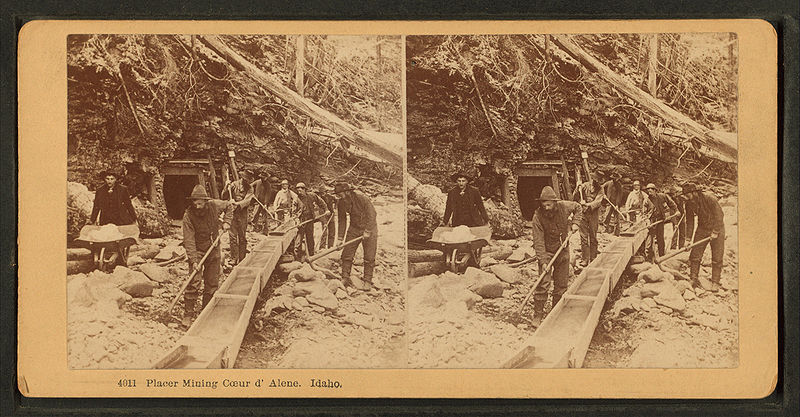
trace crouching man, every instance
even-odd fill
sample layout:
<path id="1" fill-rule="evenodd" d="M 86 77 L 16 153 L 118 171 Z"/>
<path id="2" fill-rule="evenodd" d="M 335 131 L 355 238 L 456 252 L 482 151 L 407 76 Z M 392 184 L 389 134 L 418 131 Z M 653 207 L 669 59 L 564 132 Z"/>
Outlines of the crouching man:
<path id="1" fill-rule="evenodd" d="M 202 269 L 202 281 L 203 287 L 202 308 L 206 306 L 218 288 L 221 264 L 221 253 L 219 244 L 214 245 L 204 263 L 198 266 L 199 262 L 215 241 L 219 235 L 220 225 L 224 232 L 229 230 L 235 204 L 229 201 L 210 199 L 203 185 L 196 185 L 188 198 L 191 202 L 183 217 L 183 240 L 190 272 L 197 266 Z M 185 326 L 190 325 L 195 315 L 196 309 L 196 303 L 200 293 L 201 281 L 201 273 L 197 273 L 187 287 L 184 296 L 184 316 L 181 323 Z M 224 221 L 220 224 L 220 213 L 224 213 Z"/>
<path id="2" fill-rule="evenodd" d="M 541 205 L 535 212 L 532 220 L 533 234 L 533 245 L 539 264 L 539 270 L 543 271 L 563 243 L 569 236 L 570 229 L 574 232 L 579 230 L 583 217 L 581 204 L 573 201 L 559 200 L 553 188 L 545 185 L 540 196 Z M 557 304 L 568 287 L 569 273 L 569 247 L 567 243 L 565 248 L 561 251 L 553 264 L 551 272 L 547 273 L 539 284 L 534 293 L 534 315 L 532 321 L 533 326 L 538 327 L 544 317 L 544 309 L 552 281 L 552 307 Z"/>

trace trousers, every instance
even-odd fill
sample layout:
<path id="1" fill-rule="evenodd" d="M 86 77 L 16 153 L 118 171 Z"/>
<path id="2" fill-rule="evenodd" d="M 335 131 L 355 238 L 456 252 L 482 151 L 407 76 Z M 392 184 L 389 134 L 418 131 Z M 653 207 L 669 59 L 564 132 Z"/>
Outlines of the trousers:
<path id="1" fill-rule="evenodd" d="M 196 307 L 196 303 L 201 291 L 201 282 L 203 288 L 202 295 L 203 293 L 202 307 L 204 308 L 213 296 L 219 286 L 220 266 L 221 257 L 219 249 L 213 249 L 202 266 L 202 271 L 195 275 L 188 285 L 184 294 L 184 309 L 187 314 L 193 314 Z"/>
<path id="2" fill-rule="evenodd" d="M 597 233 L 599 222 L 599 217 L 596 209 L 594 212 L 586 211 L 579 226 L 581 241 L 581 257 L 583 262 L 588 263 L 595 259 L 597 255 L 597 248 L 598 244 L 597 239 Z"/>
<path id="3" fill-rule="evenodd" d="M 363 257 L 364 281 L 368 282 L 372 282 L 377 249 L 378 231 L 375 227 L 371 232 L 371 236 L 358 242 L 347 245 L 342 250 L 341 260 L 342 270 L 342 278 L 345 282 L 349 278 L 355 253 L 360 244 L 363 248 Z M 349 229 L 344 241 L 349 241 L 362 235 L 364 231 Z"/>
<path id="4" fill-rule="evenodd" d="M 552 306 L 556 305 L 564 293 L 567 289 L 569 281 L 569 247 L 567 246 L 558 257 L 553 264 L 552 270 L 543 277 L 533 296 L 534 300 L 534 311 L 541 312 L 547 300 L 549 291 L 552 285 Z M 539 261 L 539 267 L 540 273 L 547 265 Z"/>
<path id="5" fill-rule="evenodd" d="M 247 255 L 247 243 L 246 236 L 247 220 L 246 216 L 240 216 L 235 214 L 232 219 L 229 231 L 229 241 L 231 258 L 236 265 Z"/>
<path id="6" fill-rule="evenodd" d="M 710 241 L 711 250 L 712 282 L 719 283 L 723 262 L 725 238 L 725 232 L 722 228 L 717 238 Z M 696 265 L 698 270 L 704 252 L 709 242 L 705 242 L 692 248 L 689 256 L 690 266 Z M 711 236 L 711 230 L 706 228 L 698 228 L 695 233 L 695 242 Z"/>

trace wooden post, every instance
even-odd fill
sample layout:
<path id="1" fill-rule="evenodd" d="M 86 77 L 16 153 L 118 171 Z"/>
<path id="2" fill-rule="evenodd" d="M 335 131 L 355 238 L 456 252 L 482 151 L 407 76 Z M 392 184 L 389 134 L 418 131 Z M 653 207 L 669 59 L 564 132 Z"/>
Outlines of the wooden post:
<path id="1" fill-rule="evenodd" d="M 648 53 L 648 63 L 647 84 L 650 94 L 655 97 L 657 92 L 657 78 L 658 56 L 658 34 L 650 35 Z"/>
<path id="2" fill-rule="evenodd" d="M 304 96 L 304 73 L 305 51 L 305 35 L 298 35 L 296 39 L 295 68 L 295 89 L 300 96 Z"/>
<path id="3" fill-rule="evenodd" d="M 218 185 L 216 179 L 216 174 L 214 166 L 210 156 L 208 158 L 208 166 L 210 179 L 211 189 L 211 194 L 214 199 L 219 199 L 219 190 Z"/>

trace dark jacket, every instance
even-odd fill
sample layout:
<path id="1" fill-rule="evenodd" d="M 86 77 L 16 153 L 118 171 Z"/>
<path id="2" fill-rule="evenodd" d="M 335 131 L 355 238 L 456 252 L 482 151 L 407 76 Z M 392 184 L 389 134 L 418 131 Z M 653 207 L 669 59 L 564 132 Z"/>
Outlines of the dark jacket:
<path id="1" fill-rule="evenodd" d="M 344 239 L 346 228 L 347 230 L 347 216 L 349 213 L 350 223 L 349 228 L 352 233 L 362 233 L 367 230 L 377 230 L 377 216 L 375 208 L 367 196 L 360 191 L 354 190 L 338 201 L 337 205 L 338 215 L 338 236 L 340 240 Z"/>
<path id="2" fill-rule="evenodd" d="M 702 192 L 699 196 L 687 201 L 685 208 L 687 224 L 687 234 L 693 233 L 694 223 L 694 217 L 697 216 L 697 230 L 709 230 L 713 232 L 720 233 L 724 232 L 724 217 L 722 209 L 715 195 L 709 192 Z"/>
<path id="3" fill-rule="evenodd" d="M 627 195 L 624 191 L 621 183 L 611 180 L 609 180 L 602 185 L 603 192 L 608 199 L 612 203 L 619 208 L 625 204 Z"/>
<path id="4" fill-rule="evenodd" d="M 117 225 L 126 225 L 136 223 L 137 216 L 131 202 L 131 197 L 126 186 L 117 183 L 111 191 L 105 183 L 96 192 L 90 220 L 95 223 L 99 212 L 100 218 L 97 224 L 102 225 L 110 223 Z"/>
<path id="5" fill-rule="evenodd" d="M 298 194 L 298 197 L 302 204 L 300 219 L 303 221 L 313 219 L 317 213 L 322 215 L 327 208 L 326 202 L 316 194 L 312 192 L 308 192 L 304 195 Z"/>
<path id="6" fill-rule="evenodd" d="M 652 211 L 650 214 L 650 218 L 652 222 L 663 220 L 669 215 L 678 211 L 677 205 L 675 203 L 670 197 L 663 193 L 656 192 L 648 196 L 653 206 Z"/>
<path id="7" fill-rule="evenodd" d="M 536 255 L 540 262 L 545 264 L 549 262 L 564 240 L 568 237 L 571 224 L 579 225 L 582 220 L 582 206 L 576 202 L 572 201 L 561 200 L 556 202 L 556 205 L 552 211 L 547 211 L 541 206 L 535 211 L 532 222 L 533 234 L 533 245 Z M 562 254 L 570 252 L 565 250 Z"/>
<path id="8" fill-rule="evenodd" d="M 603 188 L 599 185 L 594 187 L 592 182 L 584 182 L 577 187 L 573 193 L 573 200 L 581 203 L 585 203 L 587 206 L 584 213 L 584 217 L 590 216 L 599 217 L 599 208 L 604 200 Z"/>
<path id="9" fill-rule="evenodd" d="M 230 225 L 235 204 L 224 200 L 211 199 L 207 201 L 205 208 L 199 212 L 193 209 L 191 204 L 186 210 L 183 217 L 183 240 L 188 260 L 193 264 L 197 264 L 219 234 L 219 230 L 221 226 L 219 221 L 220 213 L 224 211 L 224 216 L 223 223 Z M 214 250 L 218 255 L 220 250 L 220 245 L 217 245 Z"/>
<path id="10" fill-rule="evenodd" d="M 248 213 L 248 209 L 251 203 L 253 203 L 253 189 L 250 184 L 246 183 L 241 179 L 230 184 L 228 195 L 237 203 L 233 208 L 233 216 L 238 219 L 246 222 Z"/>
<path id="11" fill-rule="evenodd" d="M 452 227 L 463 225 L 471 227 L 480 226 L 487 224 L 489 220 L 479 190 L 475 187 L 467 185 L 463 194 L 458 187 L 451 190 L 448 194 L 443 220 L 443 224 L 448 224 L 452 215 Z"/>
<path id="12" fill-rule="evenodd" d="M 251 189 L 253 190 L 254 196 L 259 202 L 265 206 L 267 206 L 272 203 L 272 200 L 274 195 L 274 191 L 270 183 L 261 179 L 251 182 Z"/>

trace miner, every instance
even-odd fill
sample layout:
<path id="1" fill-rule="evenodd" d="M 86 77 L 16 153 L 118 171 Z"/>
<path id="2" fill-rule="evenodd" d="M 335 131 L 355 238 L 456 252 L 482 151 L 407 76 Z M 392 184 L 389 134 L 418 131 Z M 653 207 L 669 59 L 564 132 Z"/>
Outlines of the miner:
<path id="1" fill-rule="evenodd" d="M 268 218 L 272 215 L 267 210 L 267 205 L 272 203 L 274 193 L 273 188 L 269 181 L 269 174 L 263 171 L 259 178 L 250 185 L 253 191 L 253 199 L 256 201 L 255 210 L 252 221 L 255 229 L 267 234 L 269 230 L 269 222 Z M 259 223 L 263 215 L 263 224 Z"/>
<path id="2" fill-rule="evenodd" d="M 568 241 L 570 229 L 574 232 L 579 230 L 583 218 L 581 205 L 576 202 L 558 199 L 553 188 L 546 185 L 542 190 L 540 198 L 541 205 L 536 210 L 532 219 L 533 239 L 533 245 L 539 264 L 539 270 L 543 271 L 564 241 Z M 548 296 L 548 292 L 552 283 L 552 306 L 556 305 L 567 288 L 569 279 L 569 247 L 567 243 L 554 262 L 550 273 L 546 274 L 537 288 L 533 296 L 534 302 L 533 306 L 534 314 L 532 321 L 533 326 L 538 327 L 544 316 L 544 309 Z"/>
<path id="3" fill-rule="evenodd" d="M 345 284 L 350 283 L 358 289 L 366 290 L 371 289 L 377 249 L 378 231 L 375 207 L 365 194 L 352 188 L 348 183 L 338 182 L 333 189 L 338 199 L 337 205 L 338 217 L 338 241 L 347 242 L 360 236 L 364 238 L 359 242 L 351 243 L 343 248 L 341 257 L 342 275 L 342 280 Z M 354 256 L 360 243 L 363 248 L 363 262 L 364 278 L 363 282 L 356 277 L 350 277 Z"/>
<path id="4" fill-rule="evenodd" d="M 464 225 L 471 227 L 486 225 L 489 221 L 479 190 L 475 187 L 469 185 L 470 178 L 465 174 L 461 173 L 456 173 L 450 178 L 456 182 L 456 186 L 448 193 L 442 225 L 446 225 L 450 224 L 454 227 Z"/>
<path id="5" fill-rule="evenodd" d="M 641 190 L 640 180 L 635 180 L 633 183 L 633 190 L 628 194 L 625 205 L 625 212 L 627 213 L 630 220 L 635 223 L 637 218 L 642 219 L 647 217 L 642 215 L 648 213 L 652 210 L 652 204 L 649 200 L 646 193 Z"/>
<path id="6" fill-rule="evenodd" d="M 220 214 L 225 213 L 221 226 L 224 232 L 230 229 L 230 223 L 233 216 L 233 209 L 236 204 L 230 201 L 213 199 L 209 198 L 203 185 L 197 184 L 189 197 L 190 203 L 184 214 L 182 227 L 183 231 L 183 241 L 190 273 L 197 267 L 202 269 L 203 294 L 202 303 L 203 309 L 210 300 L 218 287 L 220 271 L 221 255 L 219 244 L 212 248 L 212 243 L 219 237 L 220 219 Z M 190 324 L 195 314 L 196 302 L 200 292 L 200 273 L 197 273 L 187 287 L 184 296 L 184 317 L 182 322 L 186 327 Z M 210 253 L 202 265 L 198 265 L 203 256 L 211 247 Z"/>
<path id="7" fill-rule="evenodd" d="M 336 223 L 334 213 L 336 206 L 336 199 L 332 193 L 334 188 L 327 185 L 321 185 L 318 190 L 318 194 L 326 204 L 327 214 L 322 220 L 322 226 L 323 224 L 320 248 L 326 248 L 333 247 L 336 239 Z"/>
<path id="8" fill-rule="evenodd" d="M 686 184 L 683 191 L 691 207 L 686 210 L 687 224 L 694 224 L 694 217 L 697 216 L 697 227 L 694 233 L 693 243 L 710 237 L 711 255 L 711 287 L 703 289 L 719 291 L 724 252 L 725 238 L 724 216 L 721 206 L 713 193 L 700 191 L 694 184 Z M 704 242 L 692 248 L 689 257 L 690 277 L 693 282 L 698 282 L 700 264 L 708 242 Z M 688 221 L 691 216 L 691 222 Z"/>
<path id="9" fill-rule="evenodd" d="M 231 267 L 236 265 L 243 260 L 247 253 L 247 247 L 246 232 L 248 220 L 248 209 L 254 197 L 250 182 L 244 176 L 229 185 L 229 193 L 230 197 L 236 204 L 233 208 L 233 213 L 229 231 L 230 263 Z"/>
<path id="10" fill-rule="evenodd" d="M 667 195 L 676 204 L 678 211 L 678 219 L 677 223 L 674 223 L 673 232 L 670 244 L 670 249 L 677 249 L 683 247 L 686 241 L 686 197 L 683 193 L 683 188 L 676 185 L 671 187 Z"/>
<path id="11" fill-rule="evenodd" d="M 287 215 L 294 218 L 298 212 L 301 204 L 296 193 L 290 189 L 288 180 L 281 180 L 281 189 L 276 194 L 273 205 L 273 210 L 276 214 L 277 219 L 282 223 Z"/>
<path id="12" fill-rule="evenodd" d="M 604 198 L 603 190 L 600 184 L 600 178 L 598 174 L 592 174 L 590 181 L 578 185 L 573 193 L 573 200 L 578 201 L 583 208 L 582 220 L 580 224 L 581 246 L 581 268 L 586 267 L 597 255 L 597 234 L 599 222 L 599 211 Z"/>
<path id="13" fill-rule="evenodd" d="M 125 225 L 137 223 L 137 216 L 131 202 L 131 198 L 128 189 L 123 185 L 118 183 L 118 176 L 115 172 L 109 171 L 102 173 L 105 183 L 98 188 L 95 194 L 93 207 L 89 221 L 89 224 L 105 225 L 110 223 L 116 225 Z"/>
<path id="14" fill-rule="evenodd" d="M 665 254 L 664 230 L 664 222 L 672 220 L 675 225 L 679 220 L 676 215 L 678 211 L 676 204 L 666 194 L 658 192 L 656 187 L 652 182 L 646 186 L 645 191 L 652 205 L 652 209 L 649 217 L 651 224 L 658 223 L 650 228 L 649 242 L 646 246 L 646 250 L 649 251 L 648 257 L 652 260 Z M 657 253 L 654 247 L 657 246 Z"/>
<path id="15" fill-rule="evenodd" d="M 609 203 L 614 205 L 609 207 L 608 212 L 604 220 L 604 226 L 606 231 L 613 230 L 614 236 L 619 236 L 620 232 L 620 213 L 618 212 L 625 202 L 625 196 L 622 185 L 620 181 L 621 177 L 620 173 L 615 171 L 611 175 L 611 179 L 602 185 L 603 191 Z"/>
<path id="16" fill-rule="evenodd" d="M 315 193 L 307 191 L 305 183 L 299 182 L 295 187 L 301 204 L 300 219 L 301 223 L 305 221 L 314 219 L 316 213 L 322 213 L 328 210 L 325 201 Z M 308 256 L 314 255 L 314 248 L 315 244 L 314 235 L 314 222 L 310 222 L 301 226 L 298 231 L 298 236 L 302 237 L 297 242 L 305 241 L 306 247 L 306 252 Z"/>

